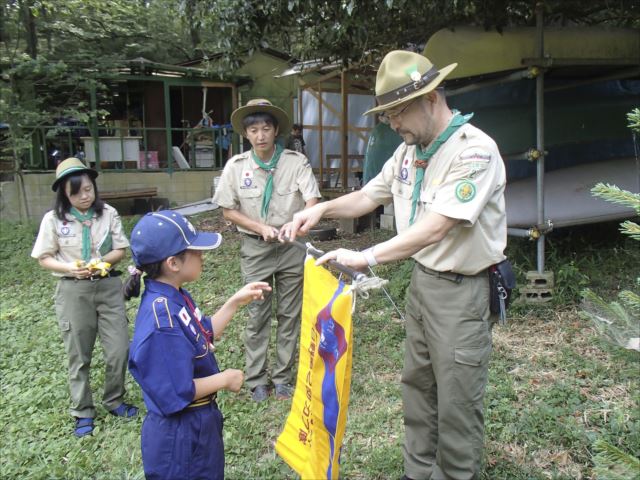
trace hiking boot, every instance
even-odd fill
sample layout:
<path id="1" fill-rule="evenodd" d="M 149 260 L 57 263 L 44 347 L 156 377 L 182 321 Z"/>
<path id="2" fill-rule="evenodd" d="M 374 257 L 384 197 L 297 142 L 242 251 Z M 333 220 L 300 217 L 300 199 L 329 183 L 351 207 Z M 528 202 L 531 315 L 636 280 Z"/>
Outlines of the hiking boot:
<path id="1" fill-rule="evenodd" d="M 277 400 L 287 400 L 291 398 L 293 394 L 294 390 L 293 386 L 290 384 L 275 384 L 275 396 Z"/>
<path id="2" fill-rule="evenodd" d="M 252 400 L 259 403 L 265 401 L 269 397 L 270 391 L 267 385 L 259 385 L 253 389 L 252 392 Z"/>

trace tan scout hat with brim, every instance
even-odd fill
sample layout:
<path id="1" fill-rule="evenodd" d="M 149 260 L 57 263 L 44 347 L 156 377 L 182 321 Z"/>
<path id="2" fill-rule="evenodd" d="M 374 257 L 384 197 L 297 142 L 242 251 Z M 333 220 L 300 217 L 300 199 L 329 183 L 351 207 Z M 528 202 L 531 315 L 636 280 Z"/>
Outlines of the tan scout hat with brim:
<path id="1" fill-rule="evenodd" d="M 94 179 L 98 176 L 98 172 L 88 167 L 79 159 L 74 157 L 70 157 L 61 162 L 56 169 L 56 178 L 52 185 L 52 190 L 55 192 L 62 181 L 70 174 L 78 172 L 82 172 L 87 174 Z"/>
<path id="2" fill-rule="evenodd" d="M 457 66 L 456 62 L 439 70 L 424 56 L 410 51 L 396 50 L 388 53 L 383 59 L 377 72 L 375 90 L 377 105 L 363 114 L 366 115 L 387 110 L 433 91 Z"/>
<path id="3" fill-rule="evenodd" d="M 231 123 L 234 130 L 236 132 L 244 135 L 245 129 L 242 122 L 246 116 L 256 113 L 269 113 L 278 121 L 278 134 L 285 134 L 289 132 L 290 126 L 290 121 L 288 116 L 285 111 L 280 108 L 275 106 L 269 101 L 265 99 L 252 99 L 244 106 L 240 107 L 233 112 L 231 116 Z"/>

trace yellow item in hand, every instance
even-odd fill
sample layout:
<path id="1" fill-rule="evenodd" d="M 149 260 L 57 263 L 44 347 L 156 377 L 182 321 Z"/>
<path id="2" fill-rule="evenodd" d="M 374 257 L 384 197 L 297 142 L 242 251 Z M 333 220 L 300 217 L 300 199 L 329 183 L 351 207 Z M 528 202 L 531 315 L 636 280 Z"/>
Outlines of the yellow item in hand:
<path id="1" fill-rule="evenodd" d="M 91 259 L 90 261 L 85 263 L 81 260 L 76 260 L 75 262 L 77 267 L 83 267 L 89 269 L 93 273 L 99 273 L 103 277 L 108 275 L 111 264 L 107 262 L 102 261 L 98 259 Z"/>

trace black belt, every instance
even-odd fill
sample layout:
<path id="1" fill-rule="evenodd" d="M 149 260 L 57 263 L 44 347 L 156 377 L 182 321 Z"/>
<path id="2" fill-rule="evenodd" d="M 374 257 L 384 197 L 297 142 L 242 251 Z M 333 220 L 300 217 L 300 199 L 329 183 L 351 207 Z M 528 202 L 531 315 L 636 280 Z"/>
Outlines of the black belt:
<path id="1" fill-rule="evenodd" d="M 254 240 L 267 243 L 278 243 L 280 242 L 276 239 L 268 241 L 264 240 L 264 238 L 260 235 L 249 234 L 247 233 L 242 232 L 243 234 L 244 235 Z"/>
<path id="2" fill-rule="evenodd" d="M 113 270 L 108 272 L 107 275 L 103 276 L 99 274 L 95 275 L 85 278 L 80 279 L 75 277 L 64 276 L 60 277 L 61 279 L 68 280 L 74 280 L 83 281 L 87 280 L 92 281 L 97 281 L 106 278 L 113 277 L 117 277 L 123 274 L 122 273 L 122 272 L 117 270 Z"/>
<path id="3" fill-rule="evenodd" d="M 429 268 L 425 266 L 418 262 L 416 262 L 417 266 L 421 270 L 426 274 L 434 276 L 438 278 L 442 278 L 456 283 L 461 283 L 465 277 L 471 277 L 486 276 L 488 271 L 484 270 L 476 274 L 470 275 L 466 275 L 453 272 L 449 271 L 445 272 L 440 272 Z"/>

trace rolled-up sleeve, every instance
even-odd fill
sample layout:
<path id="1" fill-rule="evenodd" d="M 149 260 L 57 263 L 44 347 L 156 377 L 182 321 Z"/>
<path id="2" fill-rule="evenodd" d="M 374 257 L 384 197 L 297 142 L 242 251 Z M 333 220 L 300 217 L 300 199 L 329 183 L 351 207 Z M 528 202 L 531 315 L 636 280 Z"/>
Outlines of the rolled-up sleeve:
<path id="1" fill-rule="evenodd" d="M 217 188 L 213 197 L 213 202 L 224 208 L 231 209 L 238 209 L 240 205 L 239 198 L 237 192 L 236 179 L 234 178 L 235 164 L 229 161 L 223 171 Z"/>
<path id="2" fill-rule="evenodd" d="M 129 242 L 127 237 L 124 231 L 120 216 L 114 208 L 111 214 L 110 231 L 112 238 L 112 249 L 120 249 L 129 247 Z"/>
<path id="3" fill-rule="evenodd" d="M 59 249 L 58 238 L 55 229 L 55 221 L 51 212 L 48 212 L 42 219 L 39 231 L 31 253 L 31 257 L 38 259 L 44 256 L 55 256 Z"/>
<path id="4" fill-rule="evenodd" d="M 317 182 L 313 173 L 313 170 L 307 158 L 304 156 L 304 160 L 298 169 L 297 178 L 299 189 L 304 200 L 306 202 L 314 198 L 319 198 L 321 197 Z"/>

